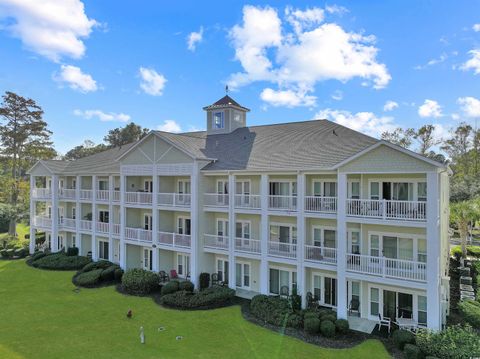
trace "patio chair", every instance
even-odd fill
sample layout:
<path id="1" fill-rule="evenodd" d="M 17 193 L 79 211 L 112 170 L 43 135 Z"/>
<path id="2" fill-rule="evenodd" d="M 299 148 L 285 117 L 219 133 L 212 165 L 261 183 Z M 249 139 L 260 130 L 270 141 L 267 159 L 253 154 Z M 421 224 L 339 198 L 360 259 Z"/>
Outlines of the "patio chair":
<path id="1" fill-rule="evenodd" d="M 358 299 L 356 298 L 352 298 L 349 305 L 348 313 L 351 314 L 354 312 L 358 313 L 359 318 L 360 316 L 360 303 Z"/>
<path id="2" fill-rule="evenodd" d="M 310 293 L 312 292 L 307 292 L 306 297 L 307 304 L 307 308 L 312 309 L 316 309 L 318 306 L 318 298 Z"/>
<path id="3" fill-rule="evenodd" d="M 190 272 L 188 272 L 185 278 L 187 281 L 190 280 L 191 277 Z"/>
<path id="4" fill-rule="evenodd" d="M 212 286 L 217 285 L 219 284 L 218 275 L 217 273 L 212 273 L 211 276 L 211 282 Z"/>
<path id="5" fill-rule="evenodd" d="M 381 329 L 381 327 L 385 327 L 388 329 L 388 333 L 390 334 L 391 328 L 391 324 L 392 324 L 390 319 L 388 318 L 382 317 L 382 316 L 379 312 L 378 316 L 379 320 L 378 324 L 379 326 L 378 330 L 380 331 Z"/>
<path id="6" fill-rule="evenodd" d="M 174 269 L 173 268 L 170 272 L 170 278 L 175 279 L 179 278 L 178 277 L 177 271 Z"/>
<path id="7" fill-rule="evenodd" d="M 284 298 L 288 298 L 289 296 L 289 288 L 286 286 L 282 286 L 280 289 L 280 297 Z"/>
<path id="8" fill-rule="evenodd" d="M 166 272 L 162 270 L 162 271 L 159 272 L 160 280 L 161 283 L 164 283 L 169 281 L 169 276 Z"/>

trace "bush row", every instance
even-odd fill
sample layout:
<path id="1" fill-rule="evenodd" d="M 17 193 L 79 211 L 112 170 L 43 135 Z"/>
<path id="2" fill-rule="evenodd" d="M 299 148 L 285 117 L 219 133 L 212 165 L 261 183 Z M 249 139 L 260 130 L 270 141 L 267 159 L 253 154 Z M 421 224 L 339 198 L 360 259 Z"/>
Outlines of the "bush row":
<path id="1" fill-rule="evenodd" d="M 210 309 L 225 306 L 231 304 L 235 295 L 235 291 L 227 287 L 215 286 L 196 292 L 185 290 L 180 290 L 173 293 L 162 295 L 160 303 L 166 306 L 181 309 Z M 179 282 L 181 284 L 187 282 Z"/>
<path id="2" fill-rule="evenodd" d="M 458 308 L 464 319 L 464 320 L 475 328 L 480 329 L 480 303 L 476 301 L 471 300 L 467 300 L 458 303 Z"/>
<path id="3" fill-rule="evenodd" d="M 2 258 L 8 259 L 19 258 L 23 258 L 27 256 L 28 252 L 28 250 L 22 247 L 23 248 L 14 248 L 4 249 L 0 250 L 0 254 Z"/>
<path id="4" fill-rule="evenodd" d="M 78 270 L 82 268 L 86 265 L 92 261 L 89 258 L 81 256 L 68 256 L 63 252 L 56 253 L 51 253 L 34 255 L 28 263 L 37 268 L 53 270 Z"/>
<path id="5" fill-rule="evenodd" d="M 104 260 L 96 262 L 92 262 L 86 265 L 79 271 L 76 274 L 72 279 L 72 282 L 76 285 L 84 287 L 94 287 L 111 283 L 120 282 L 122 278 L 123 274 L 123 270 L 118 265 L 111 262 Z"/>
<path id="6" fill-rule="evenodd" d="M 123 274 L 121 282 L 123 291 L 129 294 L 136 295 L 146 295 L 159 290 L 160 286 L 159 287 L 160 278 L 158 274 L 142 269 L 136 268 L 128 270 Z"/>
<path id="7" fill-rule="evenodd" d="M 475 246 L 467 245 L 467 255 L 478 258 L 480 258 L 480 246 Z M 451 255 L 454 256 L 461 256 L 462 252 L 460 244 L 456 246 L 453 246 L 451 249 Z"/>

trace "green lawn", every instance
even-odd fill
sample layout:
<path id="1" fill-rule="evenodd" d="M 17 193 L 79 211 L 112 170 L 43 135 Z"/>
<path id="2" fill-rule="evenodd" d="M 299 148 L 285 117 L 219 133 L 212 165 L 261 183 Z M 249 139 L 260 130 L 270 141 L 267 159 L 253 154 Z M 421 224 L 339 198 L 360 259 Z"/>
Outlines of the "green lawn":
<path id="1" fill-rule="evenodd" d="M 118 294 L 113 287 L 98 289 L 82 289 L 77 294 L 71 282 L 72 272 L 53 272 L 30 268 L 22 261 L 0 261 L 0 358 L 126 358 L 130 359 L 149 358 L 333 358 L 389 358 L 388 354 L 381 341 L 369 340 L 354 348 L 342 350 L 326 349 L 275 333 L 244 320 L 238 306 L 208 311 L 178 311 L 161 308 L 149 298 L 128 297 Z M 146 345 L 139 342 L 139 326 L 145 327 Z M 134 314 L 132 319 L 126 318 L 126 312 L 131 308 Z M 177 335 L 183 336 L 184 340 L 174 340 Z M 162 332 L 157 331 L 161 325 L 167 329 Z"/>

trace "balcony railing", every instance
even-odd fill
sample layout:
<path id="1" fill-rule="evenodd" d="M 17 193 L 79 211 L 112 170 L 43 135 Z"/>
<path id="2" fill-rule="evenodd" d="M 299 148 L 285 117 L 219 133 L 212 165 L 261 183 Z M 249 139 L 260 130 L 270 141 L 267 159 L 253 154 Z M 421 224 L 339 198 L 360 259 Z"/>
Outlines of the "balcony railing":
<path id="1" fill-rule="evenodd" d="M 309 245 L 305 245 L 305 259 L 308 260 L 332 264 L 337 264 L 337 249 L 329 247 L 322 247 Z"/>
<path id="2" fill-rule="evenodd" d="M 113 224 L 112 230 L 112 234 L 116 236 L 120 236 L 120 224 Z"/>
<path id="3" fill-rule="evenodd" d="M 92 221 L 88 220 L 80 220 L 80 230 L 92 231 Z"/>
<path id="4" fill-rule="evenodd" d="M 120 191 L 113 191 L 113 202 L 120 202 Z"/>
<path id="5" fill-rule="evenodd" d="M 297 207 L 297 197 L 295 196 L 270 195 L 269 195 L 269 209 L 279 210 L 296 211 Z"/>
<path id="6" fill-rule="evenodd" d="M 148 192 L 126 192 L 125 195 L 125 203 L 127 204 L 131 204 L 138 205 L 136 204 L 143 205 L 151 205 L 152 203 L 152 193 Z"/>
<path id="7" fill-rule="evenodd" d="M 46 216 L 35 216 L 34 219 L 34 224 L 35 226 L 44 227 L 51 227 L 52 223 L 52 219 Z"/>
<path id="8" fill-rule="evenodd" d="M 65 189 L 61 188 L 63 189 L 59 189 L 59 197 L 62 199 L 75 199 L 76 197 L 76 190 L 74 189 Z"/>
<path id="9" fill-rule="evenodd" d="M 32 191 L 32 196 L 35 198 L 47 198 L 51 197 L 51 190 L 48 188 L 33 188 Z"/>
<path id="10" fill-rule="evenodd" d="M 260 195 L 252 195 L 240 194 L 236 194 L 234 198 L 235 202 L 234 201 L 235 208 L 242 209 L 260 209 L 261 207 L 261 199 Z"/>
<path id="11" fill-rule="evenodd" d="M 80 192 L 80 200 L 91 200 L 92 198 L 92 190 L 87 190 L 81 189 Z"/>
<path id="12" fill-rule="evenodd" d="M 228 207 L 229 203 L 229 195 L 227 194 L 206 193 L 205 193 L 204 196 L 204 204 L 205 206 L 224 207 Z"/>
<path id="13" fill-rule="evenodd" d="M 337 213 L 337 197 L 331 197 L 309 196 L 305 196 L 305 211 L 319 213 Z"/>
<path id="14" fill-rule="evenodd" d="M 401 220 L 426 221 L 426 202 L 422 201 L 409 201 L 387 200 L 355 199 L 347 199 L 347 215 L 351 216 L 360 217 L 375 218 L 391 220 Z"/>
<path id="15" fill-rule="evenodd" d="M 108 202 L 109 200 L 109 191 L 107 190 L 97 190 L 96 193 L 96 200 L 99 201 L 104 201 Z"/>
<path id="16" fill-rule="evenodd" d="M 290 243 L 284 243 L 276 241 L 269 241 L 268 244 L 268 254 L 270 255 L 291 258 L 296 258 L 296 248 L 297 248 L 296 244 Z"/>
<path id="17" fill-rule="evenodd" d="M 406 260 L 397 259 L 356 254 L 347 254 L 347 270 L 349 271 L 363 273 L 378 276 L 412 280 L 419 281 L 426 281 L 426 263 Z"/>
<path id="18" fill-rule="evenodd" d="M 187 235 L 169 232 L 165 232 L 159 231 L 158 234 L 158 243 L 161 245 L 176 247 L 190 248 L 191 246 L 191 236 Z"/>
<path id="19" fill-rule="evenodd" d="M 237 251 L 253 253 L 260 253 L 261 251 L 261 247 L 260 240 L 241 238 L 236 238 L 235 241 L 235 250 Z"/>
<path id="20" fill-rule="evenodd" d="M 59 223 L 62 228 L 71 229 L 76 229 L 76 220 L 71 218 L 67 218 L 63 217 L 64 218 L 60 218 Z"/>
<path id="21" fill-rule="evenodd" d="M 109 232 L 109 223 L 101 222 L 96 222 L 96 232 L 101 233 L 108 234 Z"/>
<path id="22" fill-rule="evenodd" d="M 150 242 L 152 241 L 152 232 L 151 230 L 147 230 L 140 228 L 134 228 L 126 227 L 125 230 L 125 238 L 129 240 L 139 241 Z"/>
<path id="23" fill-rule="evenodd" d="M 168 193 L 159 193 L 158 196 L 158 205 L 168 206 L 179 207 L 189 207 L 191 203 L 191 194 Z"/>
<path id="24" fill-rule="evenodd" d="M 226 250 L 228 249 L 229 245 L 227 236 L 223 236 L 207 234 L 204 234 L 204 247 L 209 248 L 219 249 Z"/>

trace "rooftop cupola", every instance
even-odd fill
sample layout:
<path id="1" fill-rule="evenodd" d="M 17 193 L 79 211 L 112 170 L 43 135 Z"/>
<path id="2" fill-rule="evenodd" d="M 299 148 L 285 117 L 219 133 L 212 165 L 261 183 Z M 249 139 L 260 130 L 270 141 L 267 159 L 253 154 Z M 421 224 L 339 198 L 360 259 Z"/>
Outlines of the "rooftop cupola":
<path id="1" fill-rule="evenodd" d="M 207 134 L 219 134 L 232 132 L 238 128 L 246 127 L 246 113 L 250 111 L 249 109 L 240 105 L 227 94 L 224 97 L 212 104 L 203 108 L 207 114 Z"/>

